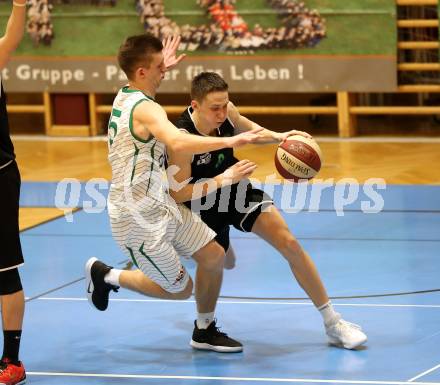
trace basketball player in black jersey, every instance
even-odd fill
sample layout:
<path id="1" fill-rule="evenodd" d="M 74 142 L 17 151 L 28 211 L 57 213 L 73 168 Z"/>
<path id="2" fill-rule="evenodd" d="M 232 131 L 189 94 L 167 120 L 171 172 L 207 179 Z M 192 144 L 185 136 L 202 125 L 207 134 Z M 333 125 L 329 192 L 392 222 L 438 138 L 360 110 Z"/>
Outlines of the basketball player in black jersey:
<path id="1" fill-rule="evenodd" d="M 347 322 L 333 308 L 313 261 L 290 232 L 286 223 L 273 203 L 271 198 L 262 191 L 253 187 L 247 179 L 256 168 L 255 164 L 247 160 L 238 161 L 234 156 L 233 149 L 225 149 L 192 156 L 180 153 L 168 152 L 170 166 L 169 171 L 171 194 L 177 202 L 183 202 L 192 209 L 200 212 L 202 220 L 217 233 L 216 240 L 225 250 L 231 268 L 235 259 L 234 252 L 229 241 L 229 229 L 231 225 L 243 232 L 253 232 L 274 246 L 288 262 L 295 277 L 322 315 L 327 335 L 331 344 L 349 349 L 353 349 L 365 343 L 367 338 L 358 325 Z M 204 136 L 231 136 L 260 126 L 240 114 L 237 109 L 229 100 L 227 83 L 218 74 L 211 72 L 204 72 L 193 79 L 191 90 L 191 105 L 181 116 L 176 125 L 189 133 Z M 279 142 L 294 134 L 311 136 L 303 132 L 293 131 L 285 133 L 278 133 L 265 129 L 260 134 L 260 143 Z M 203 210 L 204 201 L 215 202 L 211 208 Z M 209 185 L 199 180 L 211 177 Z M 189 180 L 189 184 L 182 183 Z"/>
<path id="2" fill-rule="evenodd" d="M 26 377 L 23 365 L 19 360 L 19 351 L 24 310 L 24 295 L 19 274 L 17 267 L 23 264 L 23 259 L 19 234 L 18 212 L 19 208 L 20 178 L 19 170 L 15 161 L 14 147 L 10 138 L 8 121 L 6 109 L 6 97 L 4 93 L 3 84 L 1 84 L 0 105 L 0 211 L 1 215 L 0 232 L 0 290 L 4 344 L 3 354 L 0 363 L 0 384 L 14 385 L 23 383 Z M 0 72 L 5 67 L 11 55 L 16 49 L 24 34 L 26 4 L 26 0 L 13 0 L 12 5 L 12 10 L 4 36 L 0 38 Z"/>

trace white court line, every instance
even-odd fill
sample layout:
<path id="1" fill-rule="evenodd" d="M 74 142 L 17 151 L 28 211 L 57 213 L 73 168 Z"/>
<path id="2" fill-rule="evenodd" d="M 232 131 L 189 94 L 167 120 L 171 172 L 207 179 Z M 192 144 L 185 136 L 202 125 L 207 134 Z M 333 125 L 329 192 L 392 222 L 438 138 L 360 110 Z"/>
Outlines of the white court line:
<path id="1" fill-rule="evenodd" d="M 200 376 L 183 376 L 161 375 L 141 375 L 119 374 L 108 374 L 86 373 L 71 373 L 49 372 L 28 372 L 25 374 L 32 376 L 49 376 L 72 377 L 85 377 L 114 378 L 137 379 L 169 379 L 192 380 L 232 381 L 253 382 L 270 382 L 293 383 L 305 383 L 328 384 L 356 384 L 379 385 L 408 385 L 408 382 L 404 381 L 363 381 L 341 380 L 306 379 L 288 378 L 281 378 L 237 377 L 222 377 Z M 413 382 L 410 384 L 421 385 L 434 385 L 439 383 L 427 382 Z"/>
<path id="2" fill-rule="evenodd" d="M 433 334 L 429 335 L 428 335 L 421 339 L 417 341 L 418 344 L 422 342 L 424 342 L 430 340 L 435 337 L 439 335 L 440 335 L 440 331 L 437 332 Z"/>
<path id="3" fill-rule="evenodd" d="M 408 380 L 408 382 L 415 383 L 414 381 L 419 378 L 428 374 L 440 368 L 440 364 L 436 366 L 422 373 L 421 373 L 414 377 Z"/>
<path id="4" fill-rule="evenodd" d="M 331 302 L 336 306 L 359 307 L 398 307 L 429 308 L 440 308 L 440 305 L 424 305 L 402 304 L 372 304 L 354 303 L 352 304 Z M 287 302 L 265 301 L 225 301 L 221 300 L 216 303 L 225 304 L 246 304 L 269 305 L 291 305 L 314 306 L 312 302 Z M 185 303 L 195 303 L 195 300 L 178 300 L 152 299 L 109 299 L 113 302 L 162 302 Z M 87 298 L 79 297 L 40 297 L 36 300 L 61 301 L 87 301 Z"/>

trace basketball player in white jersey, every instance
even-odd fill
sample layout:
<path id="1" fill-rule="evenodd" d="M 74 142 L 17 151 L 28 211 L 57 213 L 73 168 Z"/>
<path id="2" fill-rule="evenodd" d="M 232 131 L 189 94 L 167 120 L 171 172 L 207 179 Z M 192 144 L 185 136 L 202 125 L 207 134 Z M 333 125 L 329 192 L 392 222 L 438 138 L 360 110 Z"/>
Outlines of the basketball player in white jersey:
<path id="1" fill-rule="evenodd" d="M 112 169 L 112 179 L 108 201 L 108 207 L 113 237 L 121 248 L 137 267 L 136 271 L 116 270 L 92 257 L 86 264 L 87 295 L 91 304 L 99 310 L 106 310 L 110 291 L 122 287 L 153 297 L 168 299 L 186 299 L 191 295 L 193 286 L 192 281 L 180 260 L 179 256 L 192 257 L 198 264 L 195 282 L 195 294 L 198 312 L 191 343 L 194 348 L 214 350 L 221 352 L 238 352 L 242 350 L 242 344 L 219 331 L 214 321 L 214 312 L 221 285 L 225 251 L 214 239 L 216 234 L 183 204 L 177 205 L 169 195 L 166 176 L 164 172 L 165 146 L 174 152 L 195 154 L 227 147 L 237 147 L 257 140 L 260 129 L 253 130 L 231 138 L 215 138 L 184 134 L 169 121 L 164 110 L 155 100 L 156 91 L 165 75 L 166 68 L 161 42 L 150 34 L 144 34 L 127 38 L 118 52 L 119 65 L 128 77 L 128 85 L 122 88 L 115 98 L 108 128 L 109 150 L 109 159 Z"/>
<path id="2" fill-rule="evenodd" d="M 249 180 L 243 179 L 240 170 L 244 167 L 250 167 L 254 164 L 246 160 L 238 161 L 234 156 L 232 149 L 226 148 L 215 151 L 207 150 L 201 155 L 191 155 L 169 150 L 169 164 L 177 166 L 178 172 L 173 174 L 177 186 L 182 188 L 170 191 L 172 196 L 177 202 L 184 202 L 189 207 L 197 210 L 204 222 L 217 233 L 216 240 L 226 251 L 226 259 L 232 267 L 235 256 L 229 240 L 229 230 L 231 225 L 241 231 L 254 233 L 275 247 L 288 262 L 294 276 L 322 315 L 329 343 L 349 349 L 353 349 L 366 342 L 367 338 L 358 325 L 344 321 L 333 308 L 317 270 L 312 260 L 289 230 L 288 226 L 268 195 L 261 190 L 253 187 Z M 203 72 L 193 79 L 191 89 L 191 105 L 183 112 L 176 125 L 188 133 L 208 137 L 229 137 L 261 127 L 240 114 L 237 109 L 229 100 L 228 85 L 219 74 L 211 72 Z M 280 142 L 295 134 L 311 137 L 307 133 L 296 131 L 278 133 L 266 129 L 260 133 L 259 143 Z M 222 187 L 218 182 L 218 189 L 212 188 L 209 198 L 205 196 L 207 191 L 200 188 L 209 177 L 214 182 L 224 179 L 226 174 L 233 182 L 232 186 Z M 200 191 L 204 191 L 202 200 L 194 195 Z M 199 210 L 206 205 L 206 201 L 213 204 L 207 209 Z M 191 181 L 185 185 L 179 185 L 185 181 Z"/>
<path id="3" fill-rule="evenodd" d="M 15 385 L 24 383 L 26 376 L 25 369 L 19 358 L 19 352 L 24 312 L 24 295 L 19 273 L 17 268 L 24 263 L 19 235 L 19 200 L 21 180 L 19 171 L 15 158 L 14 147 L 9 134 L 9 126 L 6 108 L 6 99 L 0 77 L 0 211 L 1 215 L 0 230 L 0 294 L 3 335 L 3 352 L 0 364 L 0 384 Z M 13 0 L 12 5 L 12 12 L 8 21 L 5 34 L 0 38 L 0 71 L 4 68 L 23 37 L 25 22 L 26 0 Z"/>

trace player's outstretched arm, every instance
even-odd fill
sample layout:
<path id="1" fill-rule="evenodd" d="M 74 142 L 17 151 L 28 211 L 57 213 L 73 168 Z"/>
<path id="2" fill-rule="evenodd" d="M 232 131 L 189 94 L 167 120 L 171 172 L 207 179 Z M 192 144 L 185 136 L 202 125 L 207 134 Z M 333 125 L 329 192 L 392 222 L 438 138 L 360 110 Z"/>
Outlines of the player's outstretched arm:
<path id="1" fill-rule="evenodd" d="M 277 143 L 281 142 L 285 140 L 290 136 L 295 135 L 299 135 L 310 138 L 312 137 L 307 133 L 302 131 L 293 130 L 286 132 L 281 133 L 273 131 L 267 129 L 262 127 L 256 123 L 251 120 L 240 114 L 237 108 L 230 102 L 228 106 L 228 115 L 234 125 L 238 133 L 250 131 L 256 128 L 261 128 L 262 130 L 260 133 L 260 139 L 256 142 L 260 144 L 269 143 Z"/>
<path id="2" fill-rule="evenodd" d="M 26 0 L 14 0 L 11 14 L 9 18 L 4 36 L 0 38 L 0 69 L 5 67 L 10 57 L 15 50 L 18 46 L 24 34 L 25 21 L 26 11 Z"/>
<path id="3" fill-rule="evenodd" d="M 165 110 L 158 104 L 150 101 L 146 101 L 136 106 L 133 115 L 133 129 L 135 134 L 144 140 L 148 139 L 151 135 L 164 144 L 172 151 L 185 153 L 198 154 L 229 147 L 239 147 L 249 143 L 256 142 L 259 138 L 259 133 L 262 129 L 256 129 L 231 137 L 220 138 L 212 137 L 202 137 L 197 135 L 187 134 L 183 133 L 168 120 Z"/>

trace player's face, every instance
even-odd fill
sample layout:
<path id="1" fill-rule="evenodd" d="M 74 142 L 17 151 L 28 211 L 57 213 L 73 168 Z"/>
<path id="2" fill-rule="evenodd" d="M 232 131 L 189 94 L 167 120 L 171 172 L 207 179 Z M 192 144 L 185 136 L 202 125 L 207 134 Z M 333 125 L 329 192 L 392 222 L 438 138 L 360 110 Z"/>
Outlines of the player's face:
<path id="1" fill-rule="evenodd" d="M 165 75 L 166 70 L 163 56 L 162 52 L 153 53 L 151 62 L 149 68 L 144 68 L 146 67 L 140 69 L 140 73 L 143 78 L 149 82 L 152 82 L 155 88 L 159 87 L 161 82 Z"/>
<path id="2" fill-rule="evenodd" d="M 166 70 L 164 62 L 164 58 L 162 52 L 157 53 L 153 54 L 153 58 L 150 67 L 150 75 L 157 86 L 158 87 L 163 79 L 165 75 Z"/>
<path id="3" fill-rule="evenodd" d="M 229 101 L 228 91 L 223 91 L 221 92 L 213 92 L 206 95 L 202 102 L 198 103 L 197 104 L 198 111 L 200 118 L 204 121 L 205 125 L 212 129 L 216 129 L 222 125 L 227 118 L 227 108 Z"/>

